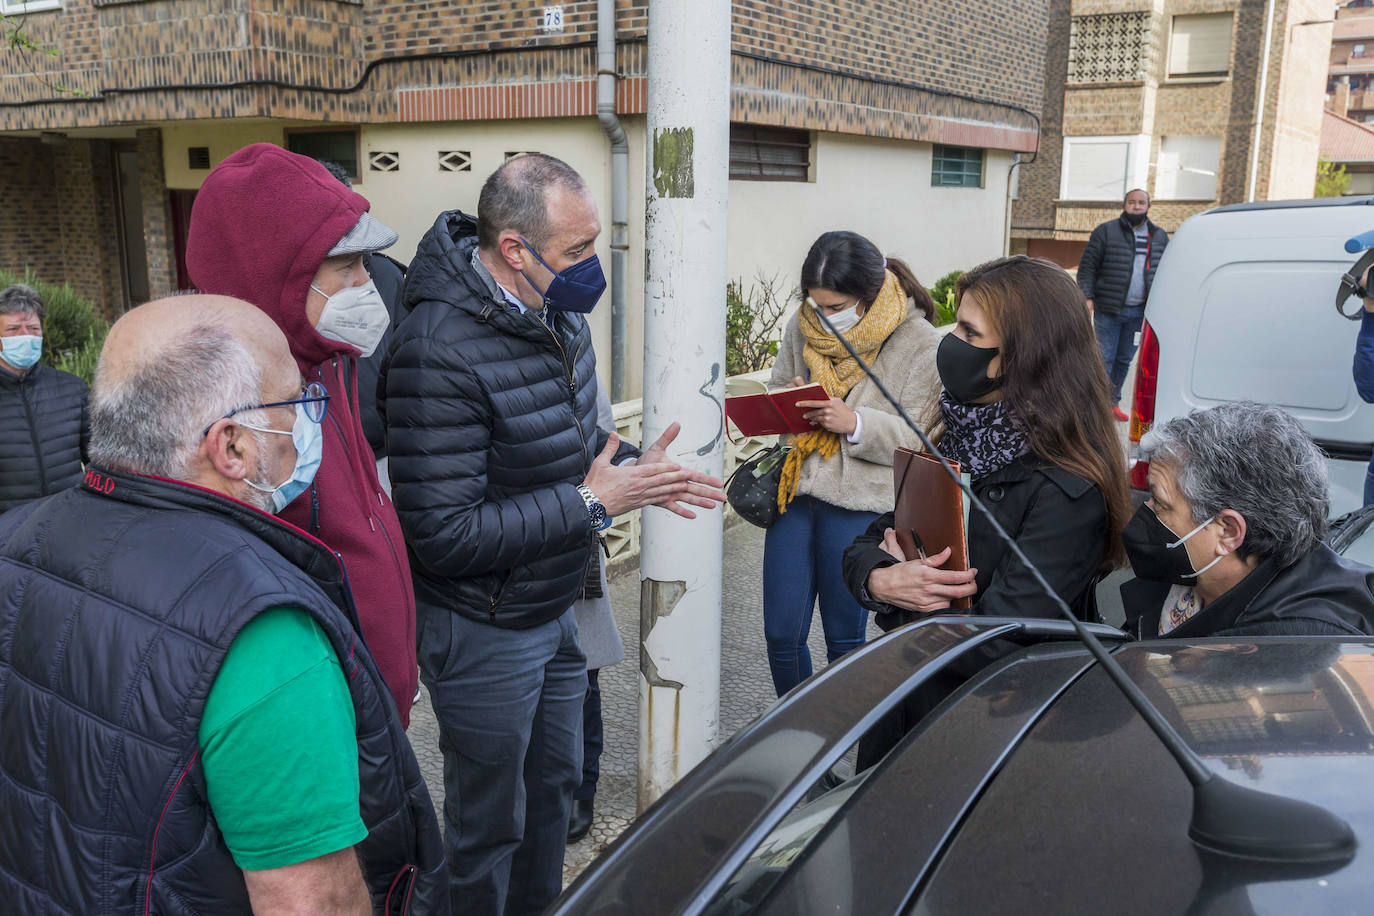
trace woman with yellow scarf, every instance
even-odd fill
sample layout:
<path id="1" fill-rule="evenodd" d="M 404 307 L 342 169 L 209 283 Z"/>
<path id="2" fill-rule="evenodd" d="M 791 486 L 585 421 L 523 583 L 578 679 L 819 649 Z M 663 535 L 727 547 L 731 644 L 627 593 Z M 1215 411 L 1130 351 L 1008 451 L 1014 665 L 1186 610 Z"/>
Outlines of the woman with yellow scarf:
<path id="1" fill-rule="evenodd" d="M 891 509 L 893 451 L 898 446 L 919 448 L 919 442 L 816 313 L 819 309 L 880 377 L 914 419 L 927 425 L 938 416 L 939 379 L 933 358 L 941 336 L 933 327 L 934 303 L 904 262 L 883 256 L 872 242 L 850 231 L 825 232 L 811 247 L 800 273 L 805 300 L 786 328 L 771 378 L 773 387 L 820 383 L 831 397 L 826 401 L 800 402 L 816 430 L 791 438 L 779 489 L 780 516 L 766 534 L 763 577 L 765 635 L 771 672 L 779 697 L 813 673 L 807 638 L 818 597 L 829 662 L 864 643 L 868 614 L 846 589 L 841 570 L 842 552 L 880 513 Z"/>

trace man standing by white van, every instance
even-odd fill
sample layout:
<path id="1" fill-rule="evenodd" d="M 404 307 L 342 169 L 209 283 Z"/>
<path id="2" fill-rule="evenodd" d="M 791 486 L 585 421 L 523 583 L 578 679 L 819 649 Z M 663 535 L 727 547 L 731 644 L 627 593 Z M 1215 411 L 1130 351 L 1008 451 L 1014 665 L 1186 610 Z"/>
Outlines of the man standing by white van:
<path id="1" fill-rule="evenodd" d="M 1129 416 L 1119 405 L 1126 376 L 1136 349 L 1136 335 L 1141 329 L 1145 308 L 1156 269 L 1168 242 L 1168 234 L 1148 219 L 1151 198 L 1143 189 L 1133 189 L 1126 194 L 1121 216 L 1098 225 L 1094 230 L 1080 260 L 1077 278 L 1093 317 L 1094 327 L 1106 369 L 1112 383 L 1115 420 L 1125 421 Z"/>

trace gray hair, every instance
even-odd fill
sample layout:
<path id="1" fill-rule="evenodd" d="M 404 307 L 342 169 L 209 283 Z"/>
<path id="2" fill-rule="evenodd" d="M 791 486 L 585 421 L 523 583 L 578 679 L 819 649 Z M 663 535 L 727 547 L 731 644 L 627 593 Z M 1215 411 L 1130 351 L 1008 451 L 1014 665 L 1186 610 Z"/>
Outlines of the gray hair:
<path id="1" fill-rule="evenodd" d="M 37 317 L 40 322 L 45 319 L 45 311 L 41 297 L 36 290 L 26 284 L 14 284 L 0 291 L 0 315 L 17 313 Z"/>
<path id="2" fill-rule="evenodd" d="M 1295 419 L 1277 407 L 1250 402 L 1235 402 L 1188 414 L 1151 429 L 1140 444 L 1143 457 L 1162 463 L 1174 473 L 1177 489 L 1190 506 L 1194 522 L 1198 525 L 1227 508 L 1245 517 L 1247 532 L 1237 554 L 1243 558 L 1253 555 L 1287 565 L 1311 550 L 1326 536 L 1329 505 L 1327 468 L 1323 454 Z"/>
<path id="3" fill-rule="evenodd" d="M 578 193 L 586 190 L 585 182 L 577 172 L 561 160 L 541 153 L 528 153 L 510 159 L 488 177 L 479 194 L 477 225 L 479 245 L 484 250 L 494 250 L 498 245 L 500 233 L 506 230 L 515 230 L 533 246 L 541 251 L 548 242 L 552 233 L 547 205 L 547 193 L 555 187 Z"/>
<path id="4" fill-rule="evenodd" d="M 260 401 L 262 372 L 250 351 L 229 329 L 200 323 L 172 339 L 117 379 L 102 353 L 91 394 L 89 455 L 94 463 L 144 474 L 184 480 L 190 475 L 191 463 L 202 441 L 204 428 L 232 410 Z M 245 423 L 265 424 L 246 413 L 236 415 Z"/>

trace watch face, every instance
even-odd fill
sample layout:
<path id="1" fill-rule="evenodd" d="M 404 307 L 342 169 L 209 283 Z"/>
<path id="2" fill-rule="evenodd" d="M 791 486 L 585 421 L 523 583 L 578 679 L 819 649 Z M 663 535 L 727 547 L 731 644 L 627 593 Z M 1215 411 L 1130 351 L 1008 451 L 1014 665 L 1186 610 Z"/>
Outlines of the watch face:
<path id="1" fill-rule="evenodd" d="M 594 503 L 590 508 L 591 521 L 595 525 L 600 525 L 606 519 L 606 511 L 604 506 L 599 503 Z"/>

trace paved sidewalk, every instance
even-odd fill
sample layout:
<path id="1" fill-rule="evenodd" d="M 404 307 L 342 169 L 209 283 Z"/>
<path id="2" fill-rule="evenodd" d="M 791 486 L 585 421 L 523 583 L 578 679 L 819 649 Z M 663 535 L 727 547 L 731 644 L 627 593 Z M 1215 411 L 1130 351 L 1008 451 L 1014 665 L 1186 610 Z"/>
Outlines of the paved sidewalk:
<path id="1" fill-rule="evenodd" d="M 612 603 L 626 651 L 626 661 L 600 672 L 606 740 L 596 801 L 596 816 L 590 835 L 569 847 L 565 859 L 565 884 L 578 874 L 634 819 L 638 729 L 638 615 L 640 582 L 637 566 L 610 581 Z M 721 741 L 768 709 L 775 699 L 764 647 L 761 598 L 763 530 L 742 523 L 731 526 L 725 533 L 722 629 Z M 442 760 L 438 747 L 437 727 L 426 693 L 413 710 L 409 734 L 437 807 L 443 803 Z M 823 667 L 825 656 L 819 617 L 815 618 L 810 636 L 813 665 Z"/>

